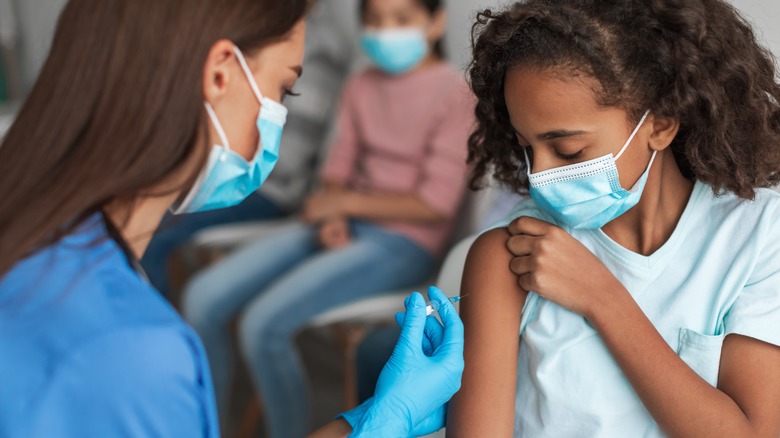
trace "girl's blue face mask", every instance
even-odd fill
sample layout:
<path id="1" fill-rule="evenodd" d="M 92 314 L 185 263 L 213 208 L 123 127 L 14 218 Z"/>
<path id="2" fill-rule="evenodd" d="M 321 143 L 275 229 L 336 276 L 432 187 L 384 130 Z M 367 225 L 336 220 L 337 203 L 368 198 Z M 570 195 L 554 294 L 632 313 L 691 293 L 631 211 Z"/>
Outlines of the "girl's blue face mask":
<path id="1" fill-rule="evenodd" d="M 526 152 L 530 193 L 537 205 L 555 218 L 558 223 L 574 229 L 599 229 L 636 205 L 640 199 L 648 178 L 649 172 L 657 153 L 654 152 L 644 173 L 629 191 L 621 187 L 616 162 L 626 150 L 650 113 L 648 109 L 616 157 L 611 154 L 589 161 L 552 169 L 538 173 L 531 173 L 531 163 Z"/>
<path id="2" fill-rule="evenodd" d="M 399 29 L 364 32 L 361 38 L 361 45 L 365 53 L 377 67 L 390 74 L 401 74 L 409 71 L 420 63 L 428 53 L 428 43 L 424 30 L 420 29 Z"/>
<path id="3" fill-rule="evenodd" d="M 174 210 L 174 214 L 199 212 L 231 207 L 241 203 L 264 183 L 277 163 L 283 128 L 286 122 L 288 111 L 283 105 L 263 96 L 241 51 L 235 46 L 234 51 L 254 93 L 261 104 L 261 108 L 257 122 L 260 140 L 254 157 L 250 163 L 230 148 L 228 139 L 211 105 L 206 102 L 205 106 L 209 117 L 219 137 L 222 144 L 213 146 L 206 165 L 192 188 L 181 204 Z"/>

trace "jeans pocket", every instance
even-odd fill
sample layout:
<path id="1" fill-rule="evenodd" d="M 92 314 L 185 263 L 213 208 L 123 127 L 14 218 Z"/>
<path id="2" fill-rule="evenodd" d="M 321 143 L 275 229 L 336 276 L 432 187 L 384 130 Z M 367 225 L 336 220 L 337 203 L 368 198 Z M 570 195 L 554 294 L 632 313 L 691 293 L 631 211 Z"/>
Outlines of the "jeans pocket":
<path id="1" fill-rule="evenodd" d="M 717 386 L 721 353 L 725 335 L 705 335 L 693 330 L 685 328 L 681 328 L 679 334 L 679 345 L 677 353 L 682 360 L 687 364 L 700 376 L 713 386 Z"/>

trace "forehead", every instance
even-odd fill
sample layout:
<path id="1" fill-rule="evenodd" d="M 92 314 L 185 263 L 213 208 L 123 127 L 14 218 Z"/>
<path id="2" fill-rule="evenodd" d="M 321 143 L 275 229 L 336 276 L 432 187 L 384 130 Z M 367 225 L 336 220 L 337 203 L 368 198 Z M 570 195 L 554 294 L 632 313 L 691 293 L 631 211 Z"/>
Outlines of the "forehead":
<path id="1" fill-rule="evenodd" d="M 390 13 L 398 11 L 408 11 L 421 8 L 417 0 L 368 0 L 366 4 L 366 10 L 377 13 Z"/>
<path id="2" fill-rule="evenodd" d="M 535 130 L 542 130 L 549 126 L 561 127 L 571 124 L 573 120 L 581 119 L 585 116 L 594 114 L 604 110 L 598 103 L 594 90 L 598 83 L 593 79 L 585 76 L 548 70 L 543 70 L 521 67 L 513 67 L 506 72 L 504 93 L 508 111 L 515 127 L 533 126 Z"/>

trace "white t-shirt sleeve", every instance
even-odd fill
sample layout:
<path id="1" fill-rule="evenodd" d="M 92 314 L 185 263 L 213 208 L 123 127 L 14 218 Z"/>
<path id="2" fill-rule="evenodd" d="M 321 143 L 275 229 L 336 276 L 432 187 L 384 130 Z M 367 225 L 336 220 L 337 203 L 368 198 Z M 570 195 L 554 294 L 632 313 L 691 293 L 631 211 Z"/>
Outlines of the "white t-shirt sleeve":
<path id="1" fill-rule="evenodd" d="M 756 236 L 764 241 L 764 245 L 760 253 L 753 271 L 746 285 L 737 298 L 725 317 L 725 334 L 738 334 L 754 338 L 775 345 L 780 345 L 780 208 L 776 208 L 779 203 L 775 202 L 765 213 L 764 222 L 760 228 L 765 228 L 755 230 Z"/>

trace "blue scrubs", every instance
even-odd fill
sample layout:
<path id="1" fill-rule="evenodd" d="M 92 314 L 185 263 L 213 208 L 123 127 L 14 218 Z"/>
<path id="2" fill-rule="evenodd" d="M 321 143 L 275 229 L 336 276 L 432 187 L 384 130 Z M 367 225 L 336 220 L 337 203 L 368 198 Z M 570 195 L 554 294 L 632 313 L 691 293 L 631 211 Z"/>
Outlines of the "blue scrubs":
<path id="1" fill-rule="evenodd" d="M 133 268 L 134 261 L 111 228 L 98 214 L 88 220 L 69 236 L 20 262 L 0 280 L 0 437 L 219 437 L 219 430 L 209 369 L 201 342 L 170 305 Z"/>

